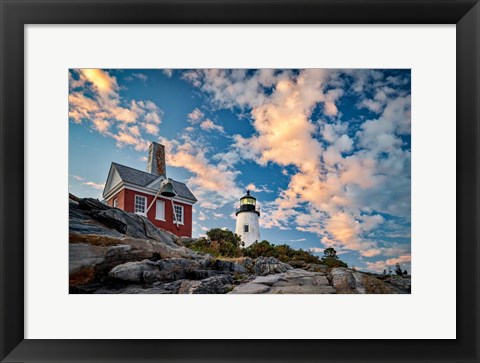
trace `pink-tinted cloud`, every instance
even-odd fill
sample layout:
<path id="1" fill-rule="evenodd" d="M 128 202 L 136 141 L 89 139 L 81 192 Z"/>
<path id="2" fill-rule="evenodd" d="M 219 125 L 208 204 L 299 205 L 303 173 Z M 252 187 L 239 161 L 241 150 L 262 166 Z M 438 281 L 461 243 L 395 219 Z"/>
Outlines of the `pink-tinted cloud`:
<path id="1" fill-rule="evenodd" d="M 209 131 L 213 130 L 217 131 L 221 133 L 224 133 L 224 128 L 221 126 L 216 124 L 212 121 L 209 119 L 205 120 L 200 123 L 200 127 L 202 130 L 206 130 Z"/>
<path id="2" fill-rule="evenodd" d="M 89 186 L 95 189 L 102 190 L 104 189 L 105 185 L 105 184 L 96 183 L 94 182 L 88 181 L 81 184 Z"/>
<path id="3" fill-rule="evenodd" d="M 222 161 L 213 164 L 205 155 L 208 148 L 204 145 L 185 136 L 181 142 L 174 140 L 168 140 L 164 138 L 159 138 L 166 148 L 166 161 L 169 166 L 184 168 L 194 175 L 188 179 L 187 183 L 192 189 L 197 197 L 202 208 L 213 209 L 219 208 L 228 203 L 237 200 L 243 191 L 237 186 L 235 181 L 240 172 L 232 168 L 232 166 Z"/>
<path id="4" fill-rule="evenodd" d="M 131 146 L 139 151 L 145 151 L 148 146 L 142 132 L 155 136 L 159 133 L 162 111 L 151 101 L 136 100 L 124 101 L 120 95 L 121 90 L 115 77 L 108 72 L 100 69 L 77 69 L 70 72 L 69 117 L 74 123 L 90 122 L 94 130 L 104 135 L 116 139 L 118 147 Z M 71 73 L 75 73 L 75 77 Z"/>
<path id="5" fill-rule="evenodd" d="M 204 114 L 200 109 L 196 108 L 191 112 L 187 116 L 188 121 L 192 124 L 195 124 L 201 122 L 204 118 L 205 115 Z"/>

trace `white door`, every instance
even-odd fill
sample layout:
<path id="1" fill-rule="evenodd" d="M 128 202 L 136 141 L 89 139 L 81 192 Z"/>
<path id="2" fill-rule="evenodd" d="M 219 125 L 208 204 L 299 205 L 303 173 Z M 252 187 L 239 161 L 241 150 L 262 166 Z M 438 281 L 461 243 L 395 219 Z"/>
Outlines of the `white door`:
<path id="1" fill-rule="evenodd" d="M 157 200 L 156 203 L 156 219 L 159 220 L 165 221 L 165 205 L 164 201 L 160 200 Z"/>

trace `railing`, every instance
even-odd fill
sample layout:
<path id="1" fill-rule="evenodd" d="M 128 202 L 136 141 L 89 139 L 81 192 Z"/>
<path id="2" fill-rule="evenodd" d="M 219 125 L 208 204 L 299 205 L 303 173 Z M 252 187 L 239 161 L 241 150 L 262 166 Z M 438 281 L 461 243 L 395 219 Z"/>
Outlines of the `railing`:
<path id="1" fill-rule="evenodd" d="M 246 211 L 250 211 L 257 212 L 257 214 L 260 214 L 260 210 L 258 206 L 253 205 L 249 204 L 245 204 L 238 206 L 237 204 L 236 209 L 236 215 L 238 215 L 238 213 Z"/>

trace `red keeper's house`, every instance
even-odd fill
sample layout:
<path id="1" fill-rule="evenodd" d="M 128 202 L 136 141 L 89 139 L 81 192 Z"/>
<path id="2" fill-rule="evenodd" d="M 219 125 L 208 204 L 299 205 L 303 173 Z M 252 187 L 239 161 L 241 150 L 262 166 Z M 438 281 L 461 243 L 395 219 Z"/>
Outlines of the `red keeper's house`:
<path id="1" fill-rule="evenodd" d="M 166 177 L 165 150 L 163 145 L 154 142 L 150 145 L 147 168 L 147 172 L 142 171 L 112 162 L 103 193 L 104 200 L 109 205 L 129 212 L 133 212 L 144 216 L 156 226 L 169 231 L 178 236 L 192 237 L 192 206 L 197 200 L 187 186 L 183 183 Z M 166 187 L 169 193 L 162 193 Z"/>

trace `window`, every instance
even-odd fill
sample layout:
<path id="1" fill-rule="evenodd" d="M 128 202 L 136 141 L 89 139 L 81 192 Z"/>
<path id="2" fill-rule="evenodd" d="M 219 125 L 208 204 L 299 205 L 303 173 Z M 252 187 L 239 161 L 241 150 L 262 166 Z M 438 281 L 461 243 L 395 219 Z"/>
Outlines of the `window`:
<path id="1" fill-rule="evenodd" d="M 156 214 L 155 218 L 158 220 L 166 221 L 165 220 L 165 202 L 161 200 L 157 200 L 156 203 Z"/>
<path id="2" fill-rule="evenodd" d="M 249 232 L 249 225 L 245 224 L 247 225 L 244 225 L 244 231 L 245 233 Z"/>
<path id="3" fill-rule="evenodd" d="M 174 205 L 174 207 L 175 217 L 174 222 L 179 222 L 177 223 L 183 224 L 184 222 L 184 207 L 179 205 Z"/>
<path id="4" fill-rule="evenodd" d="M 146 215 L 146 206 L 147 198 L 143 196 L 137 195 L 135 195 L 134 212 L 138 214 L 145 215 Z"/>
<path id="5" fill-rule="evenodd" d="M 256 204 L 256 200 L 253 198 L 244 198 L 242 199 L 241 200 L 241 205 L 254 205 Z"/>
<path id="6" fill-rule="evenodd" d="M 114 198 L 113 203 L 113 207 L 118 208 L 118 198 Z"/>

